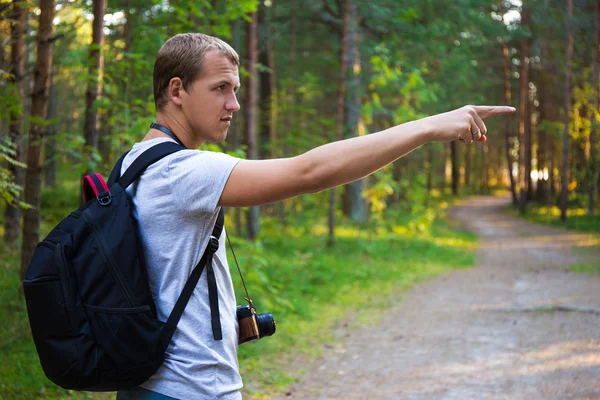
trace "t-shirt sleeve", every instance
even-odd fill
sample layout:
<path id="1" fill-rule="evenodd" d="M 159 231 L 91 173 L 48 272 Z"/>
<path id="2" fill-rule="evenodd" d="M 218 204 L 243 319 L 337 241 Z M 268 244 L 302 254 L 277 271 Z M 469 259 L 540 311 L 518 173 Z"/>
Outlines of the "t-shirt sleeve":
<path id="1" fill-rule="evenodd" d="M 185 150 L 175 153 L 169 163 L 169 181 L 173 198 L 185 212 L 192 213 L 200 212 L 211 213 L 215 211 L 227 181 L 234 167 L 240 159 L 221 153 L 207 151 Z"/>

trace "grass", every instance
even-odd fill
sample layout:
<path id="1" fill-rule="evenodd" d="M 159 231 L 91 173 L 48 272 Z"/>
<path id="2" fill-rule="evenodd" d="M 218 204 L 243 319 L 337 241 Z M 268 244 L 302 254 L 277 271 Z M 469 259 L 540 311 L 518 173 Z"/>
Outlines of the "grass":
<path id="1" fill-rule="evenodd" d="M 259 312 L 272 312 L 277 322 L 277 331 L 274 336 L 240 347 L 239 356 L 241 373 L 245 383 L 244 398 L 264 399 L 271 393 L 283 389 L 301 375 L 302 371 L 294 366 L 293 361 L 315 359 L 325 345 L 337 341 L 332 329 L 339 327 L 350 330 L 361 325 L 375 323 L 385 309 L 398 302 L 402 291 L 424 280 L 453 269 L 470 267 L 473 263 L 476 239 L 473 235 L 451 228 L 443 216 L 443 210 L 429 211 L 426 224 L 422 215 L 415 215 L 399 210 L 389 210 L 378 227 L 356 226 L 341 218 L 338 222 L 336 247 L 326 247 L 327 227 L 322 210 L 315 209 L 311 212 L 297 213 L 284 228 L 273 218 L 266 216 L 262 219 L 262 236 L 258 242 L 252 243 L 232 237 L 247 286 Z M 18 255 L 15 249 L 0 248 L 0 356 L 3 361 L 0 365 L 0 399 L 114 399 L 114 393 L 94 393 L 65 391 L 44 378 L 30 334 L 24 302 L 20 291 Z M 77 200 L 72 190 L 57 189 L 44 191 L 43 198 L 42 234 L 46 232 L 73 208 Z M 230 266 L 239 301 L 244 298 L 234 261 L 230 258 Z"/>
<path id="2" fill-rule="evenodd" d="M 596 262 L 592 264 L 582 263 L 572 265 L 569 267 L 569 271 L 574 272 L 587 274 L 592 275 L 600 275 L 600 262 L 596 260 Z"/>
<path id="3" fill-rule="evenodd" d="M 531 222 L 585 232 L 600 233 L 600 211 L 588 216 L 586 208 L 569 208 L 567 212 L 567 220 L 563 222 L 560 218 L 560 208 L 556 206 L 548 206 L 530 203 L 527 207 L 524 217 Z M 509 208 L 511 214 L 515 216 L 521 216 L 517 208 L 511 205 Z"/>

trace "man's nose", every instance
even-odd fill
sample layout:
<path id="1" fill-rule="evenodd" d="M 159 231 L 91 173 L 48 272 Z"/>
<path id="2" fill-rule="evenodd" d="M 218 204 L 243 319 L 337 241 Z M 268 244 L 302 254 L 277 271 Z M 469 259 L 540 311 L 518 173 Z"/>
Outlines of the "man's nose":
<path id="1" fill-rule="evenodd" d="M 229 111 L 235 112 L 239 111 L 241 107 L 239 103 L 235 94 L 233 94 L 228 100 L 225 105 L 226 109 Z"/>

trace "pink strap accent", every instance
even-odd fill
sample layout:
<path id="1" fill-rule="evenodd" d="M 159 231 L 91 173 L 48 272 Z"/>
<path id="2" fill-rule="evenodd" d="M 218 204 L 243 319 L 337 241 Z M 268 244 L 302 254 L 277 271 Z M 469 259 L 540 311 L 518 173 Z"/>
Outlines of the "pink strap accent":
<path id="1" fill-rule="evenodd" d="M 101 183 L 103 187 L 104 191 L 109 192 L 110 192 L 108 187 L 102 176 L 98 173 L 95 174 Z"/>
<path id="2" fill-rule="evenodd" d="M 84 177 L 83 184 L 84 201 L 86 202 L 88 201 L 93 197 L 98 196 L 99 192 L 95 185 L 91 176 L 88 175 Z M 90 188 L 93 192 L 93 195 L 91 191 L 90 193 Z"/>
<path id="3" fill-rule="evenodd" d="M 94 173 L 95 177 L 100 181 L 101 187 L 97 187 L 91 175 L 86 175 L 83 180 L 83 188 L 84 202 L 88 202 L 91 199 L 98 196 L 102 192 L 110 192 L 108 187 L 102 176 L 98 173 Z"/>

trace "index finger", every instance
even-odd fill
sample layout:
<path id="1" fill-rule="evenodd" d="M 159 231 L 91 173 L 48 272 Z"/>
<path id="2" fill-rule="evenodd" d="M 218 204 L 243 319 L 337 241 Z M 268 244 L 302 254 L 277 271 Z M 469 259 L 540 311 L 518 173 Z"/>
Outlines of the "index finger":
<path id="1" fill-rule="evenodd" d="M 515 112 L 517 110 L 513 107 L 507 106 L 473 106 L 473 108 L 482 119 L 492 116 L 497 115 L 511 113 Z"/>

